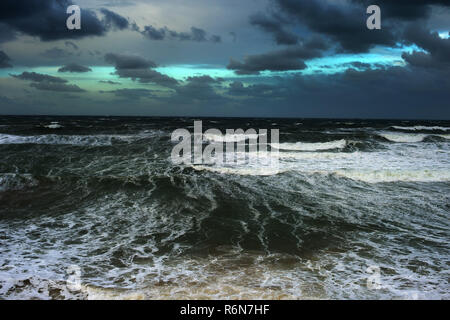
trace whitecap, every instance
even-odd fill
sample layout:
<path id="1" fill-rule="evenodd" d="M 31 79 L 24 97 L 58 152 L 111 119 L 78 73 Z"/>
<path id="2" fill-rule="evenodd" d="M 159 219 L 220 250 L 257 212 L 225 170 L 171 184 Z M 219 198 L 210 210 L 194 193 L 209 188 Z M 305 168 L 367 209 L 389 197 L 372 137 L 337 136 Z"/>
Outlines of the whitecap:
<path id="1" fill-rule="evenodd" d="M 398 133 L 379 133 L 380 136 L 392 142 L 405 143 L 413 143 L 422 142 L 423 140 L 427 135 L 425 134 L 418 134 Z"/>
<path id="2" fill-rule="evenodd" d="M 347 143 L 345 139 L 333 141 L 327 142 L 309 143 L 301 142 L 292 143 L 288 143 L 270 144 L 273 148 L 281 150 L 304 151 L 314 151 L 323 150 L 340 149 L 345 148 Z"/>
<path id="3" fill-rule="evenodd" d="M 393 129 L 408 131 L 449 131 L 450 129 L 449 127 L 435 126 L 406 126 L 408 127 L 402 126 L 392 126 Z"/>

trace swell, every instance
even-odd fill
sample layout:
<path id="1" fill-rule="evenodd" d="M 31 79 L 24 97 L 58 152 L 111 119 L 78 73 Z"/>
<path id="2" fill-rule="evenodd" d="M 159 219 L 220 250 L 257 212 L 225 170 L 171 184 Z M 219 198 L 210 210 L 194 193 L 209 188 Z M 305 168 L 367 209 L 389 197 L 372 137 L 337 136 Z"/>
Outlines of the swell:
<path id="1" fill-rule="evenodd" d="M 151 133 L 147 132 L 142 134 L 123 135 L 113 134 L 80 135 L 67 135 L 57 134 L 35 135 L 29 136 L 6 134 L 0 134 L 0 144 L 6 145 L 11 144 L 34 144 L 57 145 L 93 146 L 110 146 L 117 143 L 130 143 L 145 138 L 150 138 L 161 134 L 158 132 Z"/>

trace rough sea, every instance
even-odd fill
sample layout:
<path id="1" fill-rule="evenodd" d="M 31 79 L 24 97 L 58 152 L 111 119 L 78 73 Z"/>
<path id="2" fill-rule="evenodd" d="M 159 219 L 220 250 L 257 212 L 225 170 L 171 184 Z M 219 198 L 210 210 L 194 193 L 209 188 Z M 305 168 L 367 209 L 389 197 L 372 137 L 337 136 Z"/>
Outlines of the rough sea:
<path id="1" fill-rule="evenodd" d="M 170 157 L 172 148 L 171 133 L 178 128 L 193 130 L 194 118 L 99 117 L 2 117 L 0 121 L 0 299 L 283 299 L 450 299 L 450 121 L 266 119 L 203 118 L 203 129 L 279 129 L 281 141 L 275 146 L 279 151 L 278 170 L 262 164 L 173 165 Z"/>

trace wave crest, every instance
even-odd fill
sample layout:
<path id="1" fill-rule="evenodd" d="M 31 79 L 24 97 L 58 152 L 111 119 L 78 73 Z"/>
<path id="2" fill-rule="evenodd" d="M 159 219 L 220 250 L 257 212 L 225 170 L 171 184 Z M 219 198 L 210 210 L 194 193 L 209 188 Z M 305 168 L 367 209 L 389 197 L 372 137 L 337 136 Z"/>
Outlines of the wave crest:
<path id="1" fill-rule="evenodd" d="M 271 147 L 281 150 L 302 151 L 315 151 L 324 150 L 341 149 L 346 148 L 347 142 L 344 138 L 340 140 L 333 141 L 327 142 L 309 143 L 301 142 L 291 143 L 287 143 L 271 144 Z"/>

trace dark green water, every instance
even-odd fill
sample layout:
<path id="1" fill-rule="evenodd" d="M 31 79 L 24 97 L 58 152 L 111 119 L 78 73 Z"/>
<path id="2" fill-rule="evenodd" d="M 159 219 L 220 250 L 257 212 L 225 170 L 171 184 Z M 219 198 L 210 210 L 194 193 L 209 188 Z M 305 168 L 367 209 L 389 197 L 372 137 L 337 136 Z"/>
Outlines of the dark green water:
<path id="1" fill-rule="evenodd" d="M 169 156 L 174 145 L 170 140 L 171 132 L 178 128 L 192 129 L 194 119 L 180 118 L 23 117 L 0 117 L 0 298 L 46 299 L 83 298 L 301 298 L 377 298 L 400 299 L 427 298 L 448 299 L 450 295 L 449 275 L 450 143 L 450 122 L 378 121 L 361 120 L 203 119 L 203 128 L 280 129 L 280 155 L 278 173 L 266 166 L 198 165 L 173 165 Z M 67 289 L 68 267 L 79 267 L 81 287 L 75 290 Z M 369 267 L 379 268 L 378 288 L 368 287 Z M 47 128 L 51 122 L 57 122 L 61 128 Z"/>

